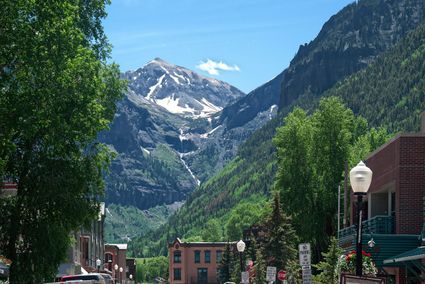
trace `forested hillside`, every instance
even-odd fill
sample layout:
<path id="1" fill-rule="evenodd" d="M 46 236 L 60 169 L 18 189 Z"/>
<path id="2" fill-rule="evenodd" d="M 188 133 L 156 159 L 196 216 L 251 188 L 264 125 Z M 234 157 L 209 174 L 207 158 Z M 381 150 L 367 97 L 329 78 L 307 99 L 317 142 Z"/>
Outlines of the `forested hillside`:
<path id="1" fill-rule="evenodd" d="M 341 82 L 325 94 L 331 96 L 339 96 L 354 112 L 363 115 L 373 126 L 383 125 L 391 132 L 405 131 L 410 132 L 414 132 L 419 130 L 420 113 L 425 110 L 425 23 L 407 36 L 404 40 L 388 53 L 384 56 L 379 57 L 374 64 Z"/>
<path id="2" fill-rule="evenodd" d="M 419 113 L 425 109 L 424 66 L 424 48 L 425 30 L 424 26 L 420 26 L 388 52 L 379 56 L 376 61 L 366 68 L 342 81 L 329 90 L 316 95 L 306 94 L 301 96 L 291 104 L 281 109 L 279 117 L 273 120 L 247 140 L 240 148 L 237 157 L 219 174 L 212 178 L 190 197 L 184 206 L 175 215 L 171 217 L 168 223 L 142 240 L 137 240 L 130 244 L 131 251 L 137 255 L 149 255 L 161 253 L 166 253 L 166 242 L 177 236 L 195 239 L 203 239 L 203 232 L 214 229 L 223 240 L 230 236 L 225 224 L 231 224 L 235 229 L 236 234 L 241 234 L 240 228 L 257 222 L 263 213 L 258 207 L 263 207 L 274 184 L 277 167 L 276 153 L 272 141 L 276 127 L 282 124 L 283 119 L 296 105 L 311 112 L 317 107 L 321 96 L 333 96 L 340 97 L 353 110 L 354 114 L 363 116 L 370 121 L 371 126 L 385 125 L 392 133 L 399 131 L 413 131 L 417 129 Z M 150 251 L 146 249 L 149 242 Z M 245 220 L 245 215 L 250 217 Z"/>

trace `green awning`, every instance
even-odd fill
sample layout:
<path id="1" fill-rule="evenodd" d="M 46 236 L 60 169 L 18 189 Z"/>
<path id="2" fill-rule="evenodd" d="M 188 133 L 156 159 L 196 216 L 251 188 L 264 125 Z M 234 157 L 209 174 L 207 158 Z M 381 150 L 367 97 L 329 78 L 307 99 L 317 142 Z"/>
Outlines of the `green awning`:
<path id="1" fill-rule="evenodd" d="M 420 247 L 410 250 L 395 256 L 387 259 L 382 262 L 385 264 L 389 264 L 401 262 L 412 261 L 421 259 L 425 258 L 425 246 L 420 246 Z"/>

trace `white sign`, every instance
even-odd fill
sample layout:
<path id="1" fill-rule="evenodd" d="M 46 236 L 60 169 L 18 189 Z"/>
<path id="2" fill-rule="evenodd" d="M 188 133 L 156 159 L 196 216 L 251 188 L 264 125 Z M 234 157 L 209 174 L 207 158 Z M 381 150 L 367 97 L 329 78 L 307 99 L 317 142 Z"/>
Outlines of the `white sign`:
<path id="1" fill-rule="evenodd" d="M 311 267 L 309 266 L 303 266 L 302 269 L 302 275 L 311 275 Z"/>
<path id="2" fill-rule="evenodd" d="M 303 244 L 299 244 L 299 255 L 300 265 L 303 266 L 310 266 L 311 264 L 311 255 L 310 244 L 308 243 L 301 243 Z"/>
<path id="3" fill-rule="evenodd" d="M 266 282 L 267 281 L 275 281 L 276 279 L 276 267 L 267 266 Z"/>
<path id="4" fill-rule="evenodd" d="M 303 284 L 311 284 L 312 282 L 311 266 L 303 266 L 302 269 L 302 274 Z"/>
<path id="5" fill-rule="evenodd" d="M 241 279 L 242 281 L 240 282 L 245 283 L 249 283 L 249 272 L 245 271 L 246 272 L 241 272 Z"/>

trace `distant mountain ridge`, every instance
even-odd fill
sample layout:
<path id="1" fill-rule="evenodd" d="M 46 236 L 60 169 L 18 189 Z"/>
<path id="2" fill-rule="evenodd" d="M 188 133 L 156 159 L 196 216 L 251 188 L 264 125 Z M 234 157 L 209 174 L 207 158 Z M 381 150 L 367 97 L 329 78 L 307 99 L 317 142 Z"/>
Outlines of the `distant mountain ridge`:
<path id="1" fill-rule="evenodd" d="M 361 0 L 348 5 L 326 22 L 315 39 L 310 42 L 300 46 L 299 50 L 291 61 L 290 66 L 270 81 L 252 91 L 246 96 L 223 109 L 216 121 L 217 125 L 225 124 L 228 129 L 242 126 L 255 117 L 257 113 L 264 111 L 275 105 L 285 112 L 301 100 L 310 101 L 331 87 L 337 82 L 348 75 L 356 72 L 373 62 L 377 55 L 387 50 L 402 38 L 408 31 L 413 29 L 425 19 L 424 0 Z"/>
<path id="2" fill-rule="evenodd" d="M 188 69 L 168 63 L 160 58 L 156 58 L 137 70 L 124 73 L 124 78 L 128 80 L 129 84 L 129 89 L 135 93 L 143 96 L 147 100 L 162 107 L 169 112 L 189 118 L 198 118 L 209 117 L 220 110 L 231 102 L 245 95 L 238 89 L 224 82 L 214 79 L 204 77 Z"/>

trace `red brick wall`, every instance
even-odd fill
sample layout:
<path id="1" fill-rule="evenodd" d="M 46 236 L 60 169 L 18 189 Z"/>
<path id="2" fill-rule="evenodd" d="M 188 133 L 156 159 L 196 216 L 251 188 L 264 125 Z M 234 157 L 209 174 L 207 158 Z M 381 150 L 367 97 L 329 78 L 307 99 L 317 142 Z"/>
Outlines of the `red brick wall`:
<path id="1" fill-rule="evenodd" d="M 217 250 L 224 252 L 225 248 L 225 243 L 181 243 L 175 242 L 173 246 L 169 246 L 169 283 L 174 284 L 184 284 L 196 283 L 198 268 L 207 268 L 208 272 L 208 283 L 218 283 L 217 274 L 217 269 L 219 265 L 216 261 Z M 175 281 L 173 278 L 174 268 L 181 268 L 181 281 Z M 181 251 L 181 263 L 174 263 L 174 251 L 178 250 Z M 196 250 L 200 251 L 200 263 L 194 263 L 194 253 Z M 205 251 L 210 251 L 210 263 L 205 263 Z"/>
<path id="2" fill-rule="evenodd" d="M 425 194 L 425 136 L 421 137 L 401 137 L 400 159 L 399 204 L 399 209 L 400 209 L 398 221 L 399 227 L 399 233 L 404 234 L 420 234 L 423 226 L 423 203 L 422 201 Z"/>

